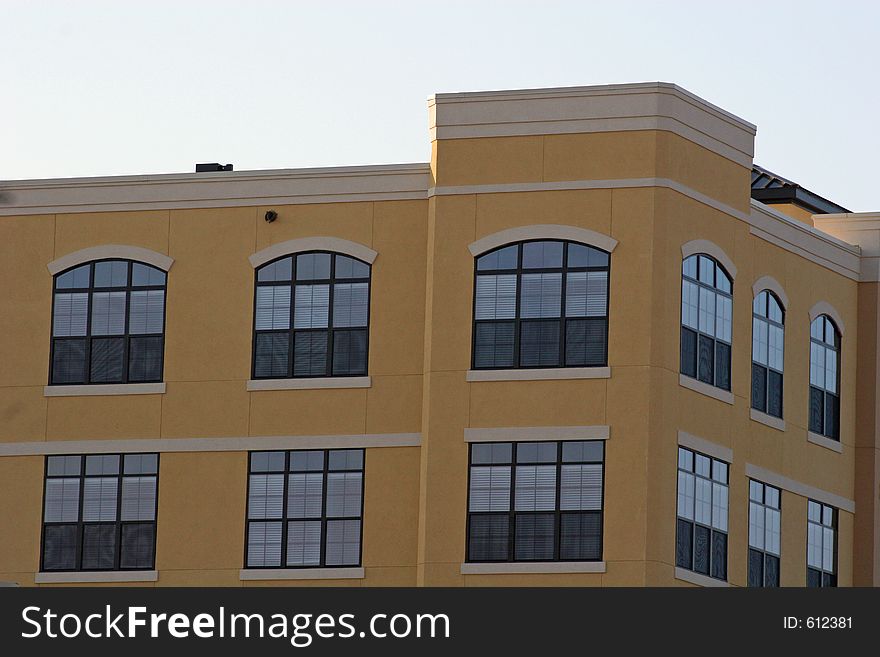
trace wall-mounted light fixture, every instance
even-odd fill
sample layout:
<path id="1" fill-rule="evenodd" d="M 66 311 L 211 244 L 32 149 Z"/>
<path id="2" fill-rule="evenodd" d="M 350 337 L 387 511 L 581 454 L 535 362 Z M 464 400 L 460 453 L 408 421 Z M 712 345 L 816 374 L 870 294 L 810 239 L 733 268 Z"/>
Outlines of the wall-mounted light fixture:
<path id="1" fill-rule="evenodd" d="M 267 223 L 272 223 L 277 219 L 278 215 L 276 211 L 272 210 L 269 210 L 265 213 L 264 218 Z"/>

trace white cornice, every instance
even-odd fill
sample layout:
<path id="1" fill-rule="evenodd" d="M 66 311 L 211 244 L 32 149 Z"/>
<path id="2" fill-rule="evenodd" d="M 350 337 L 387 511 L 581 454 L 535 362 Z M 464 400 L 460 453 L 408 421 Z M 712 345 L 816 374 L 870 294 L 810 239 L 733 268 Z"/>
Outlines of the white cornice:
<path id="1" fill-rule="evenodd" d="M 651 82 L 645 83 L 465 93 L 437 94 L 428 99 L 431 140 L 510 136 L 648 130 L 659 130 L 673 132 L 745 167 L 751 167 L 754 150 L 755 126 L 671 83 Z"/>
<path id="2" fill-rule="evenodd" d="M 366 166 L 204 173 L 171 174 L 12 181 L 0 181 L 0 216 L 112 211 L 157 210 L 364 201 L 425 199 L 430 180 L 430 166 L 426 163 Z"/>

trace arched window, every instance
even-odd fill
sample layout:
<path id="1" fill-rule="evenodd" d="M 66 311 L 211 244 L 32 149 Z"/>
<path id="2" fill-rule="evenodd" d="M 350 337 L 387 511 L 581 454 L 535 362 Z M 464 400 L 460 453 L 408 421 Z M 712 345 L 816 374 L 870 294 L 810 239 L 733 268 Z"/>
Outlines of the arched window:
<path id="1" fill-rule="evenodd" d="M 809 431 L 825 436 L 839 441 L 839 411 L 840 333 L 834 322 L 826 315 L 820 315 L 811 322 L 810 367 L 810 390 Z"/>
<path id="2" fill-rule="evenodd" d="M 476 261 L 472 365 L 474 369 L 539 368 L 606 366 L 607 358 L 609 253 L 590 246 L 558 240 L 520 242 L 501 247 L 478 257 Z"/>
<path id="3" fill-rule="evenodd" d="M 697 254 L 684 258 L 682 272 L 682 313 L 680 367 L 681 373 L 713 386 L 729 391 L 731 371 L 732 297 L 732 282 L 730 276 L 713 257 L 703 254 Z"/>
<path id="4" fill-rule="evenodd" d="M 101 260 L 79 265 L 57 274 L 54 279 L 54 293 L 50 385 L 160 382 L 163 376 L 166 273 L 152 265 L 126 260 Z"/>
<path id="5" fill-rule="evenodd" d="M 285 256 L 263 265 L 256 270 L 253 357 L 253 379 L 343 376 L 361 376 L 367 373 L 370 265 L 351 257 L 336 253 L 316 251 Z"/>
<path id="6" fill-rule="evenodd" d="M 773 293 L 764 289 L 755 298 L 753 304 L 752 390 L 752 408 L 779 418 L 783 418 L 783 371 L 784 349 L 784 313 L 781 303 Z"/>

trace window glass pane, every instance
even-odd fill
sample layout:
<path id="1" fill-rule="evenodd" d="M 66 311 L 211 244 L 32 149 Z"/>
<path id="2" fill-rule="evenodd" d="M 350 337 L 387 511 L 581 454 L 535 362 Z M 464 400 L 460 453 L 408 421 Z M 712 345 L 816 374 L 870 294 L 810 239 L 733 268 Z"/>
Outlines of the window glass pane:
<path id="1" fill-rule="evenodd" d="M 775 296 L 768 294 L 768 302 L 769 310 L 768 315 L 771 320 L 781 324 L 783 321 L 783 315 L 781 307 Z"/>
<path id="2" fill-rule="evenodd" d="M 678 471 L 677 506 L 677 515 L 688 520 L 694 520 L 695 486 L 695 477 L 691 474 L 686 472 Z"/>
<path id="3" fill-rule="evenodd" d="M 570 268 L 579 268 L 588 266 L 590 248 L 582 244 L 570 243 L 568 245 L 568 255 L 567 266 Z"/>
<path id="4" fill-rule="evenodd" d="M 755 480 L 750 480 L 749 485 L 749 499 L 756 502 L 761 503 L 764 501 L 764 486 L 759 482 L 753 481 Z"/>
<path id="5" fill-rule="evenodd" d="M 822 509 L 823 513 L 823 519 L 822 521 L 824 525 L 829 526 L 833 526 L 833 508 L 823 505 Z"/>
<path id="6" fill-rule="evenodd" d="M 86 376 L 86 339 L 67 339 L 53 341 L 52 367 L 52 383 L 56 384 L 71 383 L 84 383 Z"/>
<path id="7" fill-rule="evenodd" d="M 130 338 L 129 347 L 129 369 L 128 378 L 129 382 L 160 381 L 163 359 L 163 336 L 152 336 L 150 337 Z"/>
<path id="8" fill-rule="evenodd" d="M 693 531 L 694 525 L 690 522 L 686 520 L 678 519 L 676 525 L 676 565 L 688 569 L 693 569 Z"/>
<path id="9" fill-rule="evenodd" d="M 758 503 L 754 502 L 750 502 L 749 509 L 749 546 L 763 551 L 765 544 L 765 518 L 764 507 Z"/>
<path id="10" fill-rule="evenodd" d="M 766 550 L 771 553 L 776 555 L 780 555 L 781 524 L 780 511 L 768 508 L 766 511 L 766 533 L 765 540 Z"/>
<path id="11" fill-rule="evenodd" d="M 716 529 L 726 532 L 728 525 L 728 486 L 713 482 L 712 509 L 712 526 Z"/>
<path id="12" fill-rule="evenodd" d="M 79 518 L 79 478 L 53 478 L 45 481 L 44 518 L 45 522 L 77 522 Z"/>
<path id="13" fill-rule="evenodd" d="M 47 460 L 47 475 L 79 475 L 81 467 L 81 456 L 50 456 Z"/>
<path id="14" fill-rule="evenodd" d="M 608 253 L 595 248 L 589 247 L 588 264 L 589 267 L 608 267 L 610 258 Z"/>
<path id="15" fill-rule="evenodd" d="M 325 253 L 298 254 L 296 264 L 296 280 L 321 280 L 330 278 L 330 254 Z"/>
<path id="16" fill-rule="evenodd" d="M 825 349 L 825 389 L 833 393 L 837 393 L 837 352 L 831 349 Z"/>
<path id="17" fill-rule="evenodd" d="M 714 385 L 725 390 L 730 390 L 730 371 L 731 349 L 731 345 L 720 341 L 715 342 L 715 380 Z"/>
<path id="18" fill-rule="evenodd" d="M 125 331 L 126 292 L 94 292 L 92 298 L 91 335 L 122 335 Z"/>
<path id="19" fill-rule="evenodd" d="M 55 282 L 56 289 L 89 288 L 90 264 L 85 264 L 58 276 Z"/>
<path id="20" fill-rule="evenodd" d="M 826 345 L 827 344 L 835 348 L 838 344 L 837 333 L 834 325 L 831 320 L 824 316 L 825 322 L 825 328 L 824 332 Z"/>
<path id="21" fill-rule="evenodd" d="M 808 523 L 807 564 L 817 568 L 822 568 L 822 526 L 812 523 Z"/>
<path id="22" fill-rule="evenodd" d="M 834 530 L 830 528 L 826 527 L 823 530 L 822 568 L 828 572 L 835 572 L 834 553 Z"/>
<path id="23" fill-rule="evenodd" d="M 729 294 L 731 293 L 732 288 L 730 278 L 726 274 L 721 268 L 722 267 L 717 267 L 717 272 L 716 285 L 718 289 Z"/>
<path id="24" fill-rule="evenodd" d="M 295 332 L 294 339 L 294 376 L 322 376 L 327 374 L 327 347 L 328 333 L 324 331 Z"/>
<path id="25" fill-rule="evenodd" d="M 680 447 L 678 451 L 679 458 L 678 459 L 678 468 L 691 472 L 693 471 L 693 467 L 694 453 L 690 450 Z"/>
<path id="26" fill-rule="evenodd" d="M 319 471 L 324 469 L 324 452 L 321 450 L 311 450 L 309 451 L 294 451 L 290 452 L 290 471 Z"/>
<path id="27" fill-rule="evenodd" d="M 355 329 L 357 330 L 339 331 L 334 332 L 333 353 L 333 374 L 343 376 L 349 375 L 366 374 L 367 364 L 367 329 Z"/>
<path id="28" fill-rule="evenodd" d="M 352 517 L 361 515 L 362 472 L 330 472 L 327 477 L 327 503 L 326 516 L 331 517 Z"/>
<path id="29" fill-rule="evenodd" d="M 809 426 L 809 430 L 815 433 L 824 433 L 824 409 L 825 403 L 823 391 L 811 386 L 810 391 Z"/>
<path id="30" fill-rule="evenodd" d="M 158 455 L 154 453 L 152 454 L 127 454 L 124 458 L 124 474 L 156 474 L 158 470 Z"/>
<path id="31" fill-rule="evenodd" d="M 776 326 L 770 326 L 768 330 L 769 331 L 768 340 L 768 365 L 781 373 L 783 370 L 783 328 Z"/>
<path id="32" fill-rule="evenodd" d="M 768 326 L 766 322 L 758 318 L 753 318 L 752 341 L 752 360 L 755 362 L 765 366 L 768 364 Z"/>
<path id="33" fill-rule="evenodd" d="M 254 368 L 254 374 L 256 378 L 276 377 L 287 377 L 289 369 L 289 348 L 290 340 L 289 333 L 272 333 L 256 334 L 255 339 Z"/>
<path id="34" fill-rule="evenodd" d="M 695 521 L 705 525 L 711 525 L 712 505 L 711 503 L 712 485 L 710 481 L 700 478 L 696 478 L 695 483 Z"/>
<path id="35" fill-rule="evenodd" d="M 326 552 L 325 561 L 327 566 L 340 565 L 357 565 L 360 561 L 361 520 L 328 520 L 326 527 Z"/>
<path id="36" fill-rule="evenodd" d="M 695 473 L 704 477 L 710 477 L 711 459 L 701 454 L 695 454 Z"/>
<path id="37" fill-rule="evenodd" d="M 681 320 L 684 325 L 694 329 L 698 329 L 699 286 L 687 280 L 682 280 L 682 316 Z"/>
<path id="38" fill-rule="evenodd" d="M 290 286 L 263 286 L 257 287 L 256 295 L 255 326 L 256 330 L 288 329 L 290 321 Z"/>
<path id="39" fill-rule="evenodd" d="M 682 327 L 681 332 L 680 359 L 680 367 L 681 373 L 696 379 L 697 373 L 697 333 L 687 328 Z"/>
<path id="40" fill-rule="evenodd" d="M 521 325 L 520 346 L 520 365 L 523 367 L 558 366 L 560 359 L 559 340 L 560 342 L 559 321 L 536 321 L 530 322 L 522 321 Z"/>
<path id="41" fill-rule="evenodd" d="M 477 277 L 476 284 L 476 303 L 475 320 L 498 319 L 514 319 L 516 314 L 516 275 L 512 274 L 504 275 L 482 275 Z"/>
<path id="42" fill-rule="evenodd" d="M 76 525 L 46 525 L 44 529 L 43 542 L 43 570 L 72 570 L 76 568 L 77 545 L 77 535 L 78 529 Z"/>
<path id="43" fill-rule="evenodd" d="M 767 369 L 756 363 L 752 363 L 752 375 L 751 390 L 752 408 L 763 412 L 767 412 Z"/>
<path id="44" fill-rule="evenodd" d="M 278 474 L 265 475 L 259 474 L 252 474 L 249 479 L 248 518 L 253 519 L 282 518 L 284 475 Z"/>
<path id="45" fill-rule="evenodd" d="M 821 505 L 813 501 L 808 501 L 808 520 L 815 522 L 821 522 Z"/>
<path id="46" fill-rule="evenodd" d="M 517 444 L 517 463 L 555 463 L 557 460 L 557 442 L 522 442 Z"/>
<path id="47" fill-rule="evenodd" d="M 516 474 L 515 509 L 519 511 L 532 511 L 555 510 L 556 506 L 556 465 L 531 466 L 517 466 Z"/>
<path id="48" fill-rule="evenodd" d="M 287 566 L 293 566 L 320 565 L 321 539 L 321 520 L 316 521 L 293 521 L 288 523 L 287 550 Z"/>
<path id="49" fill-rule="evenodd" d="M 709 575 L 710 571 L 711 530 L 707 527 L 699 525 L 694 525 L 694 559 L 693 570 L 696 572 Z"/>
<path id="50" fill-rule="evenodd" d="M 520 318 L 559 318 L 561 308 L 561 273 L 542 273 L 540 274 L 523 274 L 521 280 Z"/>
<path id="51" fill-rule="evenodd" d="M 757 550 L 749 549 L 748 587 L 762 587 L 764 584 L 764 554 Z"/>
<path id="52" fill-rule="evenodd" d="M 607 313 L 607 279 L 608 273 L 604 271 L 592 271 L 590 272 L 573 272 L 567 274 L 566 293 L 566 317 L 603 316 Z"/>
<path id="53" fill-rule="evenodd" d="M 582 465 L 561 465 L 560 510 L 602 510 L 602 464 L 586 464 Z"/>
<path id="54" fill-rule="evenodd" d="M 540 242 L 527 242 L 523 244 L 523 248 L 522 265 L 524 269 L 543 268 L 558 268 L 562 267 L 562 259 L 563 243 L 556 241 L 544 241 Z"/>
<path id="55" fill-rule="evenodd" d="M 294 328 L 324 328 L 328 327 L 329 307 L 329 285 L 296 285 L 295 292 Z"/>
<path id="56" fill-rule="evenodd" d="M 726 580 L 727 576 L 727 534 L 716 531 L 712 531 L 711 536 L 712 543 L 711 566 L 711 576 L 718 579 Z"/>
<path id="57" fill-rule="evenodd" d="M 505 515 L 475 515 L 469 517 L 468 555 L 469 561 L 504 561 L 508 559 L 509 539 L 509 517 Z"/>
<path id="58" fill-rule="evenodd" d="M 771 415 L 782 418 L 782 374 L 781 374 L 770 369 L 768 376 L 768 405 L 767 412 Z"/>
<path id="59" fill-rule="evenodd" d="M 333 323 L 334 327 L 360 327 L 367 326 L 367 321 L 369 305 L 369 283 L 362 282 L 360 283 L 337 283 L 334 287 L 334 306 Z"/>
<path id="60" fill-rule="evenodd" d="M 714 287 L 715 283 L 715 262 L 706 256 L 699 256 L 699 281 Z"/>
<path id="61" fill-rule="evenodd" d="M 510 482 L 511 470 L 509 466 L 480 466 L 471 468 L 470 477 L 469 510 L 473 512 L 504 511 L 510 511 Z"/>
<path id="62" fill-rule="evenodd" d="M 74 336 L 85 336 L 87 331 L 88 305 L 88 293 L 57 293 L 55 297 L 53 319 L 53 336 L 57 337 Z"/>
<path id="63" fill-rule="evenodd" d="M 252 452 L 250 459 L 250 471 L 253 472 L 279 471 L 283 471 L 285 466 L 285 452 Z"/>
<path id="64" fill-rule="evenodd" d="M 363 450 L 357 449 L 352 450 L 331 450 L 329 453 L 329 470 L 357 470 L 363 468 L 363 460 L 364 454 Z"/>
<path id="65" fill-rule="evenodd" d="M 511 443 L 474 443 L 471 447 L 471 464 L 510 463 L 512 458 L 512 447 Z"/>
<path id="66" fill-rule="evenodd" d="M 697 279 L 697 255 L 692 255 L 694 256 L 690 256 L 683 261 L 683 268 L 682 266 L 683 275 L 687 276 L 693 279 Z"/>
<path id="67" fill-rule="evenodd" d="M 249 522 L 248 534 L 247 565 L 253 567 L 281 566 L 281 560 L 282 525 L 280 521 L 274 522 Z"/>
<path id="68" fill-rule="evenodd" d="M 566 331 L 565 364 L 569 366 L 602 366 L 606 364 L 607 318 L 599 319 L 571 319 L 566 321 Z"/>
<path id="69" fill-rule="evenodd" d="M 290 281 L 292 276 L 292 257 L 286 257 L 272 263 L 265 265 L 259 269 L 257 277 L 259 282 Z"/>
<path id="70" fill-rule="evenodd" d="M 559 557 L 561 561 L 599 560 L 602 556 L 602 516 L 598 513 L 581 513 L 579 514 L 565 514 L 561 515 L 560 540 L 560 552 Z"/>
<path id="71" fill-rule="evenodd" d="M 86 525 L 83 529 L 82 564 L 82 570 L 105 570 L 112 569 L 115 563 L 116 543 L 116 524 L 109 525 Z"/>
<path id="72" fill-rule="evenodd" d="M 562 443 L 562 462 L 601 462 L 603 459 L 604 445 L 604 441 L 571 441 Z"/>
<path id="73" fill-rule="evenodd" d="M 91 373 L 90 380 L 94 383 L 104 383 L 123 382 L 125 359 L 125 338 L 119 338 L 96 338 L 91 341 Z"/>
<path id="74" fill-rule="evenodd" d="M 132 263 L 132 286 L 154 286 L 166 284 L 166 273 L 154 267 L 138 263 Z"/>
<path id="75" fill-rule="evenodd" d="M 699 290 L 699 331 L 710 336 L 715 336 L 716 304 L 716 294 L 710 290 L 701 287 Z"/>
<path id="76" fill-rule="evenodd" d="M 766 505 L 772 508 L 779 509 L 780 505 L 779 497 L 780 491 L 772 486 L 767 486 L 765 490 L 765 501 Z"/>
<path id="77" fill-rule="evenodd" d="M 517 269 L 518 248 L 516 244 L 493 251 L 478 258 L 477 263 L 477 267 L 478 271 L 505 269 Z"/>
<path id="78" fill-rule="evenodd" d="M 369 266 L 365 263 L 347 256 L 336 255 L 335 275 L 336 279 L 369 278 Z"/>
<path id="79" fill-rule="evenodd" d="M 712 459 L 712 477 L 715 481 L 726 484 L 728 479 L 728 465 L 721 461 Z"/>
<path id="80" fill-rule="evenodd" d="M 311 473 L 296 473 L 288 476 L 287 518 L 320 518 L 322 514 L 323 474 L 318 472 Z"/>
<path id="81" fill-rule="evenodd" d="M 778 557 L 770 555 L 765 555 L 765 571 L 764 586 L 769 587 L 780 587 L 780 582 L 779 575 L 780 561 Z"/>
<path id="82" fill-rule="evenodd" d="M 128 263 L 125 261 L 103 261 L 95 263 L 94 282 L 94 287 L 126 287 L 128 284 Z"/>
<path id="83" fill-rule="evenodd" d="M 716 334 L 719 339 L 730 343 L 732 332 L 732 299 L 717 294 L 716 315 Z"/>
<path id="84" fill-rule="evenodd" d="M 143 524 L 128 524 L 122 525 L 121 536 L 120 568 L 129 569 L 143 569 L 152 568 L 154 562 L 155 526 L 151 523 Z"/>
<path id="85" fill-rule="evenodd" d="M 714 385 L 715 383 L 714 366 L 715 364 L 714 359 L 715 341 L 711 338 L 707 337 L 703 335 L 699 335 L 698 346 L 697 376 L 700 381 Z"/>
<path id="86" fill-rule="evenodd" d="M 823 340 L 824 336 L 824 319 L 821 315 L 811 322 L 810 330 L 811 334 L 811 338 L 819 340 Z"/>
<path id="87" fill-rule="evenodd" d="M 762 317 L 767 317 L 767 292 L 763 291 L 758 294 L 754 299 L 753 304 L 753 313 Z"/>
<path id="88" fill-rule="evenodd" d="M 162 332 L 164 323 L 164 316 L 165 294 L 164 290 L 151 290 L 147 291 L 135 291 L 131 292 L 130 307 L 129 334 L 149 334 Z M 288 297 L 288 309 L 289 307 L 289 295 Z"/>
<path id="89" fill-rule="evenodd" d="M 555 514 L 520 514 L 515 517 L 515 548 L 514 559 L 518 561 L 539 560 L 548 560 L 553 559 L 555 548 Z"/>
<path id="90" fill-rule="evenodd" d="M 82 520 L 86 522 L 116 522 L 117 511 L 118 477 L 86 477 L 83 484 L 83 505 Z"/>
<path id="91" fill-rule="evenodd" d="M 150 521 L 155 520 L 156 504 L 156 476 L 125 476 L 122 482 L 122 498 L 121 521 L 129 520 Z"/>

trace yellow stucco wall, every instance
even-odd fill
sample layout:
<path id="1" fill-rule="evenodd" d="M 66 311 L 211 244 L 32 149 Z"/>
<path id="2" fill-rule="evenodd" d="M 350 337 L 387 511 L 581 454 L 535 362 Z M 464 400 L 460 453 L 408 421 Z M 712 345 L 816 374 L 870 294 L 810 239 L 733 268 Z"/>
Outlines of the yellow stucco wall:
<path id="1" fill-rule="evenodd" d="M 857 283 L 753 235 L 743 221 L 664 186 L 549 191 L 471 192 L 411 200 L 272 206 L 279 219 L 270 225 L 261 218 L 270 206 L 0 217 L 0 243 L 16 245 L 0 263 L 0 440 L 7 442 L 119 439 L 421 433 L 421 446 L 368 448 L 366 455 L 362 580 L 241 582 L 247 475 L 246 451 L 161 454 L 156 561 L 160 585 L 314 584 L 470 586 L 491 585 L 673 585 L 674 573 L 676 450 L 679 429 L 732 450 L 728 572 L 732 585 L 747 583 L 747 462 L 847 498 L 853 497 Z M 609 378 L 579 380 L 466 382 L 471 355 L 473 260 L 468 244 L 506 228 L 549 223 L 586 228 L 619 240 L 610 264 Z M 609 425 L 605 478 L 604 573 L 504 575 L 463 575 L 468 476 L 465 428 L 570 426 Z M 360 389 L 247 391 L 251 354 L 254 273 L 247 256 L 275 243 L 317 235 L 353 240 L 379 252 L 372 271 L 369 371 L 372 386 Z M 52 279 L 45 264 L 80 248 L 109 243 L 143 246 L 175 258 L 167 286 L 165 395 L 46 398 Z M 441 186 L 658 178 L 671 180 L 737 211 L 749 211 L 749 170 L 670 132 L 645 131 L 443 140 L 433 142 L 433 179 Z M 711 239 L 735 261 L 732 385 L 732 406 L 678 385 L 681 245 L 693 239 Z M 786 311 L 785 432 L 749 420 L 752 281 L 770 274 L 783 285 L 792 303 Z M 820 300 L 831 301 L 844 319 L 841 400 L 842 455 L 806 442 L 810 308 Z M 0 457 L 0 524 L 17 529 L 0 540 L 0 579 L 32 584 L 39 560 L 43 456 Z M 806 499 L 785 491 L 783 498 L 782 584 L 803 585 L 805 576 Z M 852 583 L 852 515 L 840 512 L 839 575 L 841 586 Z"/>

